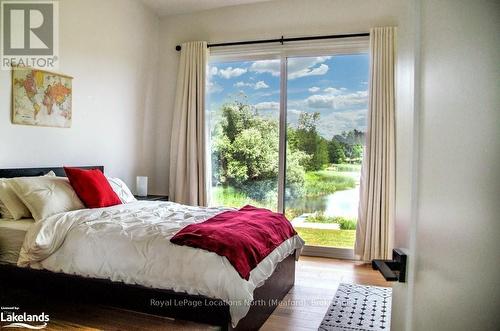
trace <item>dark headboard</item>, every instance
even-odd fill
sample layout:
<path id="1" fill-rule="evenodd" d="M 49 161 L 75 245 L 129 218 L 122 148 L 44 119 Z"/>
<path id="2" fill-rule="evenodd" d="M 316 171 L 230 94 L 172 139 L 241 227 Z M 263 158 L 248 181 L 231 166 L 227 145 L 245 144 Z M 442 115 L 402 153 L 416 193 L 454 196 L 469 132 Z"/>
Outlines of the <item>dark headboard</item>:
<path id="1" fill-rule="evenodd" d="M 0 169 L 0 178 L 28 177 L 39 176 L 46 175 L 49 171 L 53 171 L 57 176 L 62 177 L 66 176 L 63 167 L 47 167 L 45 168 L 20 168 L 4 169 Z M 78 166 L 78 168 L 85 169 L 99 169 L 104 173 L 104 166 Z"/>

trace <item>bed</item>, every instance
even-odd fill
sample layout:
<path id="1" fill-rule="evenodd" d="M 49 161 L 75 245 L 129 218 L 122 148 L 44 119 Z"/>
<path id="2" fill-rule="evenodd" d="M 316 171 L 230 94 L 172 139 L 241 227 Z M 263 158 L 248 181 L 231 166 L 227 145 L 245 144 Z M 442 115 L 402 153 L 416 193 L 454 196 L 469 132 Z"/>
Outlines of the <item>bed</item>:
<path id="1" fill-rule="evenodd" d="M 222 257 L 206 251 L 195 251 L 188 247 L 177 247 L 176 260 L 162 252 L 148 265 L 149 258 L 142 261 L 141 256 L 155 244 L 155 240 L 148 241 L 143 246 L 135 248 L 123 241 L 124 245 L 113 252 L 114 245 L 106 247 L 103 238 L 98 237 L 102 233 L 111 233 L 105 238 L 127 234 L 126 228 L 144 226 L 141 218 L 153 222 L 160 231 L 175 232 L 185 222 L 175 215 L 189 215 L 188 221 L 199 221 L 218 211 L 194 207 L 185 212 L 183 208 L 189 207 L 166 202 L 138 202 L 127 206 L 112 207 L 101 210 L 81 210 L 47 218 L 42 225 L 28 220 L 24 221 L 25 225 L 0 223 L 0 232 L 4 232 L 6 237 L 18 239 L 0 240 L 6 243 L 0 266 L 0 283 L 13 288 L 18 287 L 68 301 L 102 304 L 175 318 L 219 326 L 224 330 L 256 330 L 261 326 L 294 284 L 296 250 L 299 246 L 296 242 L 284 243 L 254 269 L 248 282 L 235 279 Z M 42 175 L 51 170 L 58 176 L 64 176 L 63 168 L 32 168 L 28 169 L 0 169 L 0 178 L 6 178 Z M 41 231 L 57 249 L 34 250 L 29 248 L 31 237 Z M 130 270 L 145 270 L 137 280 L 118 269 L 125 263 Z M 20 249 L 19 266 L 12 263 L 17 258 L 16 253 L 21 237 L 27 246 Z M 121 228 L 114 231 L 105 218 L 118 220 Z M 160 217 L 164 214 L 173 215 L 176 222 L 168 224 Z M 125 254 L 120 263 L 113 266 L 113 255 Z M 161 265 L 163 260 L 167 266 L 159 273 L 152 270 Z M 193 265 L 204 266 L 204 273 L 197 273 Z M 163 249 L 153 248 L 153 252 L 172 251 L 171 246 Z M 176 283 L 165 285 L 166 279 L 177 279 Z M 57 262 L 71 260 L 69 266 Z M 225 269 L 223 273 L 216 274 L 216 268 Z M 93 266 L 94 260 L 102 264 L 97 267 Z M 111 255 L 107 260 L 99 255 Z M 150 223 L 144 231 L 151 231 Z M 229 304 L 234 297 L 237 304 Z M 85 263 L 93 256 L 92 263 Z M 61 224 L 69 227 L 61 230 Z M 103 272 L 106 267 L 112 272 Z M 102 231 L 102 226 L 110 228 Z M 157 277 L 164 274 L 166 278 Z M 83 235 L 91 233 L 87 238 Z"/>
<path id="2" fill-rule="evenodd" d="M 0 262 L 13 264 L 17 264 L 18 259 L 21 248 L 26 234 L 28 230 L 34 223 L 34 219 L 24 219 L 15 221 L 8 219 L 0 219 Z"/>

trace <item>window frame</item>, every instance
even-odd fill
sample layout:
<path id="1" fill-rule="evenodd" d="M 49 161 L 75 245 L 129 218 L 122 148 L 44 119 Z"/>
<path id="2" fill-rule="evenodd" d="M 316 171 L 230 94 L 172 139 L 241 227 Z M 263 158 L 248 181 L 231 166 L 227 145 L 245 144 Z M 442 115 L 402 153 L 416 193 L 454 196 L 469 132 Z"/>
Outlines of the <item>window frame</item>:
<path id="1" fill-rule="evenodd" d="M 227 47 L 210 49 L 208 66 L 213 64 L 246 61 L 273 60 L 280 60 L 280 98 L 279 121 L 279 144 L 278 199 L 277 212 L 284 213 L 285 207 L 286 163 L 287 93 L 287 84 L 288 80 L 287 69 L 288 58 L 296 57 L 334 56 L 356 54 L 369 54 L 369 37 L 356 37 L 354 38 L 298 42 L 282 45 L 250 45 Z M 346 259 L 355 259 L 354 250 L 345 248 L 305 245 L 301 255 Z M 207 167 L 207 179 L 211 179 L 211 168 Z M 210 157 L 209 143 L 206 149 L 206 157 Z M 207 190 L 211 190 L 211 183 L 207 183 Z M 206 192 L 209 197 L 211 192 Z M 210 137 L 206 137 L 208 143 Z"/>

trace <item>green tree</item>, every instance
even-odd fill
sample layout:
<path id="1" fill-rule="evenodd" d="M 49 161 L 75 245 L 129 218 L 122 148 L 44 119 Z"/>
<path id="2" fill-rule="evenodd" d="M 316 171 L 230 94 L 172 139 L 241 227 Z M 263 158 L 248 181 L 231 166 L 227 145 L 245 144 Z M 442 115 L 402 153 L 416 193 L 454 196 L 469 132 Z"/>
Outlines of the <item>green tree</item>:
<path id="1" fill-rule="evenodd" d="M 332 138 L 339 142 L 344 152 L 345 158 L 345 162 L 359 164 L 361 163 L 363 154 L 363 146 L 365 142 L 365 132 L 360 131 L 356 129 L 350 130 L 352 131 L 343 132 L 339 135 L 336 135 Z M 330 148 L 330 156 L 331 154 L 331 150 Z"/>
<path id="2" fill-rule="evenodd" d="M 360 144 L 355 144 L 351 146 L 351 153 L 350 158 L 351 156 L 351 162 L 357 164 L 361 164 L 363 155 L 363 146 Z"/>
<path id="3" fill-rule="evenodd" d="M 328 145 L 328 141 L 324 138 L 318 135 L 317 134 L 316 143 L 316 148 L 311 161 L 312 165 L 312 170 L 319 170 L 323 168 L 329 161 Z"/>
<path id="4" fill-rule="evenodd" d="M 251 198 L 262 200 L 275 193 L 277 186 L 279 150 L 279 130 L 278 121 L 257 116 L 256 111 L 243 102 L 236 101 L 222 106 L 221 119 L 212 131 L 212 181 L 216 184 L 233 186 L 243 191 Z M 304 164 L 308 162 L 310 158 L 306 153 L 299 151 L 295 148 L 289 147 L 287 151 L 287 181 L 290 185 L 289 196 L 297 196 L 301 194 L 305 175 Z"/>
<path id="5" fill-rule="evenodd" d="M 300 197 L 305 194 L 305 168 L 303 165 L 307 163 L 310 160 L 311 156 L 301 151 L 291 148 L 289 144 L 287 146 L 286 173 L 286 180 L 285 195 L 285 199 L 292 199 Z"/>
<path id="6" fill-rule="evenodd" d="M 307 154 L 312 156 L 306 164 L 306 170 L 318 170 L 322 169 L 324 165 L 328 163 L 329 159 L 328 152 L 328 145 L 326 140 L 317 133 L 316 124 L 319 119 L 320 115 L 318 112 L 312 113 L 302 112 L 299 116 L 298 127 L 295 131 L 294 140 L 293 142 L 298 150 L 305 152 Z"/>
<path id="7" fill-rule="evenodd" d="M 330 163 L 339 164 L 344 163 L 346 158 L 343 146 L 334 136 L 330 141 L 328 145 L 329 153 L 329 159 Z"/>

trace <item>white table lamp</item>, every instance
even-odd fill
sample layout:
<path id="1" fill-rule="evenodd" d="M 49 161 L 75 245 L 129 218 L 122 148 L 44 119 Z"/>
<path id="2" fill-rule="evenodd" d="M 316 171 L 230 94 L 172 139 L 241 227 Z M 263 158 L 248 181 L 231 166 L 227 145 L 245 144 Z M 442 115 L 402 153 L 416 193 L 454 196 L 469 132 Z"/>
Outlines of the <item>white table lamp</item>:
<path id="1" fill-rule="evenodd" d="M 140 196 L 144 197 L 147 196 L 148 182 L 148 177 L 146 176 L 137 176 L 136 179 L 136 185 L 137 195 Z"/>

